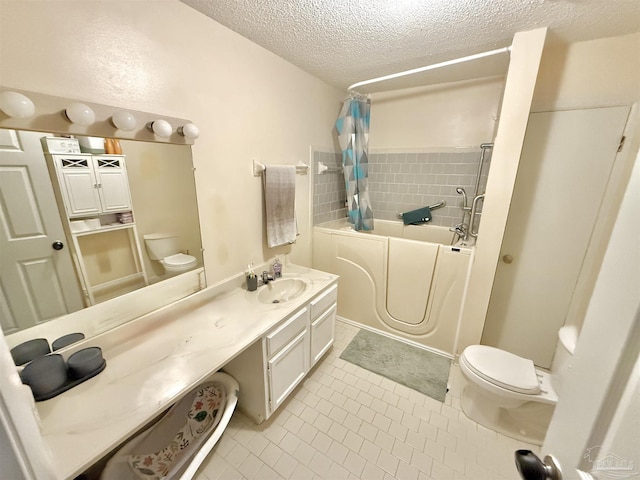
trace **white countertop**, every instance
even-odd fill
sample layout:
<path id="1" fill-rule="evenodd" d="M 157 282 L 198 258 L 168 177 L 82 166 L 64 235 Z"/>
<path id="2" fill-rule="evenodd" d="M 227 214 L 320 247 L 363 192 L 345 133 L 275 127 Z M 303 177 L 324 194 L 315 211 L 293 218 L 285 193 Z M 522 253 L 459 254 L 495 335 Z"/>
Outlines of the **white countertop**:
<path id="1" fill-rule="evenodd" d="M 263 304 L 258 301 L 257 294 L 263 287 L 254 292 L 247 292 L 238 279 L 205 289 L 182 300 L 78 344 L 62 353 L 65 357 L 82 348 L 99 345 L 107 362 L 106 369 L 95 377 L 50 400 L 36 403 L 44 442 L 49 447 L 57 476 L 61 478 L 74 478 L 163 411 L 190 389 L 201 382 L 262 336 L 277 323 L 337 280 L 337 276 L 315 270 L 288 264 L 284 276 L 299 278 L 307 282 L 307 288 L 299 297 L 281 304 Z"/>

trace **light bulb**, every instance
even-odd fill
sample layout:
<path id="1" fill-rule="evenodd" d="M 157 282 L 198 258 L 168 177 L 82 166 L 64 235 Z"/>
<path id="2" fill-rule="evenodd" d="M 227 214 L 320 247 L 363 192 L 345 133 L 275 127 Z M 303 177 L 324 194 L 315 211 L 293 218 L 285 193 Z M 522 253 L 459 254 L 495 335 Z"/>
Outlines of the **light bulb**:
<path id="1" fill-rule="evenodd" d="M 13 91 L 7 91 L 0 93 L 0 108 L 7 116 L 17 118 L 27 118 L 31 116 L 35 113 L 35 107 L 32 101 L 24 95 Z"/>
<path id="2" fill-rule="evenodd" d="M 188 123 L 178 128 L 178 133 L 189 139 L 195 139 L 199 137 L 199 130 L 197 126 L 192 123 Z"/>
<path id="3" fill-rule="evenodd" d="M 172 132 L 172 128 L 170 124 L 165 120 L 159 119 L 149 123 L 148 126 L 154 133 L 158 137 L 166 138 L 170 136 Z"/>
<path id="4" fill-rule="evenodd" d="M 117 111 L 111 118 L 113 125 L 117 128 L 124 131 L 130 131 L 136 128 L 137 123 L 136 119 L 133 114 L 127 111 Z"/>
<path id="5" fill-rule="evenodd" d="M 67 117 L 72 123 L 85 126 L 91 125 L 95 120 L 95 114 L 92 109 L 88 106 L 84 104 L 80 103 L 73 103 L 66 108 L 65 113 Z"/>

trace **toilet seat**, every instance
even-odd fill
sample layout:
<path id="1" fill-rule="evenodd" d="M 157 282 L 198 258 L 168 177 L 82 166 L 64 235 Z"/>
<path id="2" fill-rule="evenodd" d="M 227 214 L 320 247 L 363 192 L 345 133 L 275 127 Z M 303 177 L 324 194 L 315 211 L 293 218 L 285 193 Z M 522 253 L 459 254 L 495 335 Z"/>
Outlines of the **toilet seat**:
<path id="1" fill-rule="evenodd" d="M 510 391 L 531 395 L 536 395 L 541 393 L 540 385 L 536 373 L 535 367 L 532 361 L 493 347 L 482 345 L 473 345 L 465 348 L 460 358 L 471 371 L 488 382 Z"/>
<path id="2" fill-rule="evenodd" d="M 197 260 L 194 256 L 188 255 L 181 253 L 171 255 L 163 259 L 163 264 L 167 267 L 182 268 L 187 267 L 196 262 Z"/>

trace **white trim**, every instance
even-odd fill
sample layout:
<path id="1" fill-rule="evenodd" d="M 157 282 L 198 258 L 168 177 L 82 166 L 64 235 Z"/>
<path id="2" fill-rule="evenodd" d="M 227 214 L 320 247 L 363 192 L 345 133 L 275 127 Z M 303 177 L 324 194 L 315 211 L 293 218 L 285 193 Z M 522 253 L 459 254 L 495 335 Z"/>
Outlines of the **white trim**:
<path id="1" fill-rule="evenodd" d="M 453 361 L 454 359 L 453 355 L 434 348 L 430 347 L 424 345 L 400 336 L 395 335 L 384 331 L 373 328 L 345 318 L 340 316 L 336 316 L 336 320 L 358 328 L 366 330 L 409 345 L 447 358 Z"/>
<path id="2" fill-rule="evenodd" d="M 369 154 L 383 154 L 406 153 L 478 153 L 482 151 L 478 144 L 477 146 L 462 146 L 440 147 L 424 147 L 402 148 L 391 148 L 369 149 Z"/>
<path id="3" fill-rule="evenodd" d="M 363 86 L 384 81 L 437 69 L 483 58 L 491 56 L 505 53 L 509 54 L 511 50 L 510 46 L 498 49 L 446 61 L 413 69 L 362 81 L 355 83 L 348 87 L 347 91 Z"/>

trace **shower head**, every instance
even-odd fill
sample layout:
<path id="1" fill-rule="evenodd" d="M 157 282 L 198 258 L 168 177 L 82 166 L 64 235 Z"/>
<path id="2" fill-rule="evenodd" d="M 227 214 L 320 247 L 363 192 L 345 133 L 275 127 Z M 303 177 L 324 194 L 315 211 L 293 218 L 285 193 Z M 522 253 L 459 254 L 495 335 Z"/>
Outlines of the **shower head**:
<path id="1" fill-rule="evenodd" d="M 464 189 L 465 188 L 459 187 L 455 189 L 458 194 L 466 195 L 466 193 Z"/>

